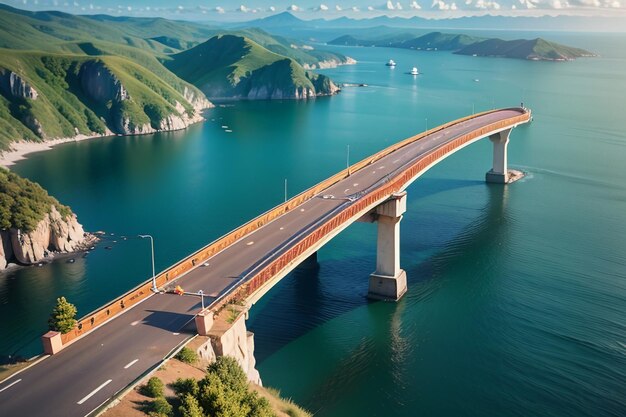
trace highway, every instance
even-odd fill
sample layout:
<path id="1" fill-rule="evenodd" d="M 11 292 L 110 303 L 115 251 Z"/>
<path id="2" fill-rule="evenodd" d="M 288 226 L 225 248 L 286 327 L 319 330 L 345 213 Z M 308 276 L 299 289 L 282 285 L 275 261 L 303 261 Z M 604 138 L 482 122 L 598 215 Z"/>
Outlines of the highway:
<path id="1" fill-rule="evenodd" d="M 86 416 L 141 375 L 161 362 L 162 358 L 191 336 L 193 329 L 193 317 L 200 309 L 200 300 L 196 297 L 167 294 L 155 294 L 54 355 L 0 383 L 0 417 L 35 416 Z M 307 236 L 310 231 L 330 216 L 354 203 L 393 176 L 398 175 L 420 158 L 457 137 L 479 129 L 494 122 L 507 120 L 525 113 L 522 108 L 499 110 L 464 121 L 428 135 L 386 156 L 344 179 L 221 251 L 208 260 L 208 266 L 201 264 L 177 281 L 188 293 L 202 290 L 213 299 L 241 282 L 243 277 L 261 263 Z"/>

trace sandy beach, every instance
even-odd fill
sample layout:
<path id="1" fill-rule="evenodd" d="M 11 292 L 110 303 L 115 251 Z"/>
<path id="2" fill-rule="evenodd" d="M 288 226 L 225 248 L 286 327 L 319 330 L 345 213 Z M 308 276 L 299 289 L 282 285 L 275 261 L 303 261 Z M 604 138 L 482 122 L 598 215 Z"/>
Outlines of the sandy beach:
<path id="1" fill-rule="evenodd" d="M 0 153 L 0 165 L 7 168 L 18 161 L 26 158 L 26 155 L 36 152 L 48 150 L 57 145 L 70 142 L 77 142 L 90 139 L 107 137 L 114 135 L 110 132 L 107 134 L 91 136 L 87 135 L 79 135 L 69 138 L 61 138 L 49 140 L 42 142 L 35 142 L 22 140 L 11 144 L 11 150 Z"/>

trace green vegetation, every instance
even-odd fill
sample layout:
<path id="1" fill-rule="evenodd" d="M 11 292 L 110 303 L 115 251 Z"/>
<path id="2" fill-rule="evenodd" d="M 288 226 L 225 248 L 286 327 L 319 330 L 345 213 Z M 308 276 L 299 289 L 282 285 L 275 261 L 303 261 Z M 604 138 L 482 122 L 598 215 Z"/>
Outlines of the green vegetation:
<path id="1" fill-rule="evenodd" d="M 61 297 L 57 299 L 57 304 L 54 308 L 49 319 L 48 324 L 50 330 L 58 331 L 65 334 L 72 330 L 76 324 L 75 318 L 77 313 L 76 307 L 65 299 L 65 297 Z"/>
<path id="2" fill-rule="evenodd" d="M 172 56 L 164 62 L 169 69 L 180 77 L 198 87 L 210 98 L 292 98 L 304 91 L 310 91 L 314 94 L 330 94 L 330 81 L 317 84 L 322 88 L 317 91 L 311 80 L 313 76 L 294 60 L 270 51 L 252 40 L 242 36 L 228 35 L 220 35 L 212 38 L 206 42 L 191 49 Z M 316 78 L 327 79 L 324 75 L 317 75 Z"/>
<path id="3" fill-rule="evenodd" d="M 533 40 L 518 40 L 506 41 L 499 39 L 491 39 L 470 45 L 456 52 L 465 55 L 492 56 L 533 60 L 572 60 L 579 57 L 584 57 L 595 56 L 590 52 L 579 48 L 575 48 L 537 38 Z"/>
<path id="4" fill-rule="evenodd" d="M 61 204 L 47 193 L 42 187 L 35 183 L 20 177 L 16 174 L 5 169 L 0 168 L 0 230 L 7 230 L 13 228 L 19 229 L 25 232 L 29 232 L 35 229 L 40 221 L 44 219 L 45 215 L 50 212 L 53 205 L 64 218 L 72 214 L 69 208 Z"/>
<path id="5" fill-rule="evenodd" d="M 154 399 L 150 404 L 148 408 L 148 415 L 151 417 L 171 417 L 173 414 L 173 408 L 165 398 L 161 396 Z"/>
<path id="6" fill-rule="evenodd" d="M 421 50 L 447 50 L 464 55 L 495 56 L 534 60 L 569 60 L 579 57 L 594 56 L 591 52 L 582 49 L 570 47 L 541 39 L 527 40 L 522 39 L 518 40 L 506 41 L 499 39 L 488 39 L 459 34 L 449 34 L 438 32 L 432 32 L 418 37 L 408 37 L 404 35 L 394 35 L 394 37 L 371 40 L 362 40 L 346 35 L 333 40 L 328 44 L 358 46 L 380 46 Z"/>
<path id="7" fill-rule="evenodd" d="M 249 389 L 246 375 L 233 357 L 221 356 L 213 363 L 207 367 L 207 371 L 204 378 L 198 382 L 192 379 L 178 379 L 173 386 L 180 404 L 178 411 L 181 416 L 192 417 L 208 416 L 223 417 L 269 417 L 274 415 L 268 400 L 262 397 L 255 391 Z"/>
<path id="8" fill-rule="evenodd" d="M 274 37 L 259 29 L 244 29 L 232 32 L 225 41 L 203 44 L 208 38 L 221 39 L 225 32 L 202 24 L 153 18 L 112 17 L 103 15 L 89 16 L 76 16 L 59 12 L 28 12 L 0 4 L 0 151 L 9 150 L 12 142 L 18 140 L 42 141 L 53 138 L 109 133 L 129 134 L 182 126 L 181 118 L 193 116 L 197 108 L 206 104 L 205 95 L 192 84 L 200 86 L 211 97 L 238 98 L 290 98 L 335 92 L 334 86 L 326 77 L 313 75 L 302 68 L 301 63 L 313 67 L 321 60 L 346 62 L 344 55 L 314 50 L 309 46 L 281 37 Z M 207 51 L 212 47 L 226 50 Z"/>
<path id="9" fill-rule="evenodd" d="M 198 358 L 198 357 L 197 353 L 193 350 L 187 347 L 183 347 L 176 355 L 175 358 L 184 363 L 191 364 L 197 362 Z"/>
<path id="10" fill-rule="evenodd" d="M 164 393 L 164 385 L 162 381 L 157 377 L 151 377 L 148 381 L 142 388 L 142 393 L 147 396 L 152 398 L 156 398 L 163 397 Z"/>

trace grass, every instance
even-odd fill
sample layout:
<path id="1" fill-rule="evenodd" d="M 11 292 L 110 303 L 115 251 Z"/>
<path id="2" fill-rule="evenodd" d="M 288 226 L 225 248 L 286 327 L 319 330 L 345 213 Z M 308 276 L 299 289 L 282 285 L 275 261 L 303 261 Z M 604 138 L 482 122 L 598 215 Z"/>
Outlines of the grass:
<path id="1" fill-rule="evenodd" d="M 57 200 L 52 197 L 38 184 L 33 182 L 3 168 L 0 168 L 0 229 L 4 230 L 15 228 L 28 232 L 34 230 L 38 224 L 52 208 L 54 205 L 62 216 L 66 217 L 72 213 L 69 208 L 60 204 Z"/>
<path id="2" fill-rule="evenodd" d="M 233 97 L 247 97 L 252 93 L 265 90 L 269 96 L 272 92 L 277 91 L 292 93 L 297 89 L 304 89 L 317 91 L 303 67 L 295 60 L 273 52 L 265 48 L 252 40 L 242 36 L 230 35 L 218 35 L 204 43 L 191 49 L 169 57 L 163 62 L 169 69 L 180 77 L 200 88 L 207 96 L 220 98 Z M 319 84 L 323 89 L 325 84 Z M 326 93 L 322 89 L 319 93 Z"/>
<path id="3" fill-rule="evenodd" d="M 292 401 L 291 399 L 281 397 L 281 394 L 279 390 L 269 387 L 263 387 L 255 385 L 251 385 L 251 388 L 259 393 L 260 395 L 268 400 L 272 409 L 276 411 L 279 416 L 282 415 L 292 417 L 312 417 L 312 414 Z"/>

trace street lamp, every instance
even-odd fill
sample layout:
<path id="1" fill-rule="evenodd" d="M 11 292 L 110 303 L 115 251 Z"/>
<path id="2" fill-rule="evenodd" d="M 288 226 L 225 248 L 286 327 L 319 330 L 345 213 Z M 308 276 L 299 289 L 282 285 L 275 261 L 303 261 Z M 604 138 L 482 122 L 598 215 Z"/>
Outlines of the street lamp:
<path id="1" fill-rule="evenodd" d="M 139 235 L 140 238 L 149 238 L 151 243 L 152 266 L 152 286 L 151 290 L 157 294 L 158 290 L 156 283 L 155 271 L 154 252 L 154 248 L 153 237 L 150 235 Z"/>
<path id="2" fill-rule="evenodd" d="M 205 308 L 204 301 L 204 294 L 203 290 L 199 290 L 198 293 L 199 296 L 200 294 L 201 300 L 202 310 L 206 309 Z"/>

